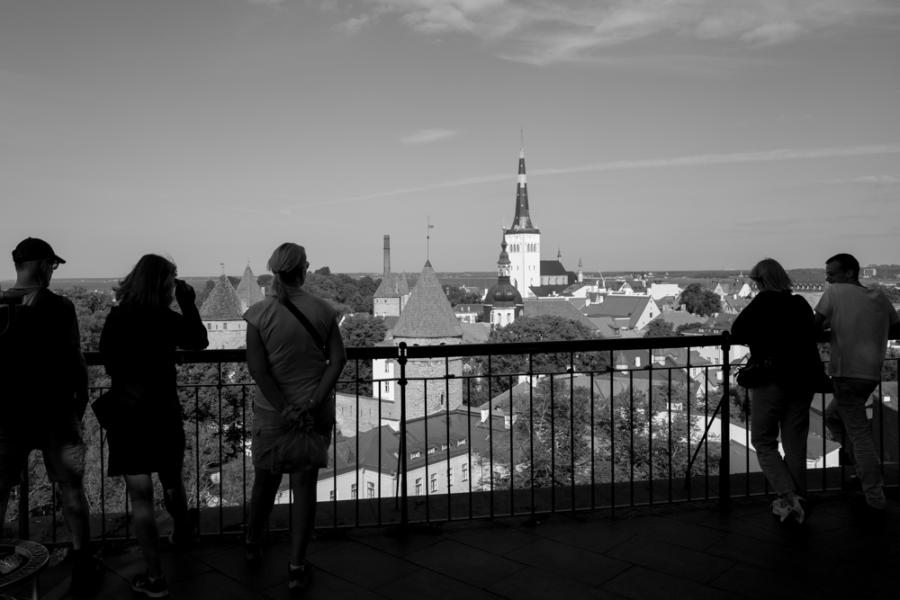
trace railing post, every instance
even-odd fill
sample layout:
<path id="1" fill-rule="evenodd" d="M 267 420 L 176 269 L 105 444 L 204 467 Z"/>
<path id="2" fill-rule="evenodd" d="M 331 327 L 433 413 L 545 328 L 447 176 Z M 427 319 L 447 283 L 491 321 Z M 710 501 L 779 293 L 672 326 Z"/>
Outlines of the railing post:
<path id="1" fill-rule="evenodd" d="M 722 393 L 720 419 L 721 426 L 720 441 L 719 486 L 719 502 L 721 510 L 728 510 L 730 506 L 731 495 L 730 490 L 730 408 L 731 404 L 730 395 L 730 333 L 726 331 L 722 335 Z"/>
<path id="2" fill-rule="evenodd" d="M 406 387 L 408 382 L 406 378 L 407 346 L 406 342 L 400 342 L 398 356 L 399 374 L 398 385 L 400 389 L 400 420 L 399 429 L 400 437 L 398 446 L 400 474 L 400 499 L 401 527 L 406 528 L 409 522 L 408 509 L 407 463 L 408 459 L 406 448 L 407 437 L 406 400 Z"/>

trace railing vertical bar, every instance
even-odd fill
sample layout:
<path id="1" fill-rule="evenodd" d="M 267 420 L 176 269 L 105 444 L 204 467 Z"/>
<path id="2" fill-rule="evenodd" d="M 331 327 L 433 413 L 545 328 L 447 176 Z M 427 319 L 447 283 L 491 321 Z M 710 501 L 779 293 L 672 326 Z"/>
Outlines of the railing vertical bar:
<path id="1" fill-rule="evenodd" d="M 100 455 L 100 487 L 101 495 L 100 499 L 101 517 L 101 540 L 105 542 L 106 538 L 106 509 L 105 458 L 105 430 L 98 426 L 100 441 L 99 453 Z"/>
<path id="2" fill-rule="evenodd" d="M 245 382 L 241 389 L 241 403 L 240 407 L 241 417 L 241 458 L 242 480 L 241 488 L 242 498 L 242 526 L 246 531 L 248 513 L 247 494 L 247 398 L 247 385 Z"/>
<path id="3" fill-rule="evenodd" d="M 668 500 L 670 504 L 673 500 L 673 474 L 672 421 L 672 368 L 667 368 L 667 423 L 668 427 L 667 436 L 667 451 L 668 473 Z M 690 430 L 688 427 L 688 435 Z"/>
<path id="4" fill-rule="evenodd" d="M 634 404 L 634 369 L 628 368 L 629 382 L 629 441 L 630 445 L 629 450 L 629 469 L 630 473 L 629 484 L 630 506 L 635 506 L 635 486 L 634 475 L 635 471 L 634 424 L 635 409 Z"/>
<path id="5" fill-rule="evenodd" d="M 687 427 L 686 443 L 687 445 L 687 456 L 689 459 L 693 456 L 691 438 L 692 438 L 693 424 L 691 412 L 694 396 L 692 392 L 691 363 L 691 347 L 687 346 L 685 349 L 686 358 L 685 373 L 687 393 L 686 405 Z M 692 500 L 693 494 L 693 464 L 689 461 L 689 470 L 687 475 L 691 484 L 687 489 L 687 497 L 688 501 Z"/>
<path id="6" fill-rule="evenodd" d="M 589 380 L 590 392 L 589 396 L 590 436 L 590 466 L 591 470 L 590 479 L 590 486 L 591 510 L 596 510 L 596 481 L 595 448 L 595 439 L 596 435 L 595 426 L 595 398 L 594 381 L 595 373 L 592 369 L 589 374 Z"/>
<path id="7" fill-rule="evenodd" d="M 529 456 L 530 480 L 529 484 L 531 511 L 532 517 L 536 512 L 535 466 L 534 459 L 534 437 L 535 433 L 534 420 L 534 396 L 533 392 L 534 388 L 533 353 L 528 353 L 528 377 L 529 381 L 528 392 L 529 416 L 528 420 L 529 428 Z"/>
<path id="8" fill-rule="evenodd" d="M 614 358 L 614 352 L 610 349 L 609 366 L 609 393 L 608 397 L 609 401 L 610 425 L 610 512 L 612 517 L 615 517 L 616 501 L 616 465 L 615 461 L 616 453 L 616 418 L 614 388 L 615 363 Z"/>
<path id="9" fill-rule="evenodd" d="M 423 449 L 425 464 L 424 484 L 425 486 L 425 517 L 426 523 L 430 523 L 431 489 L 430 478 L 429 459 L 430 455 L 428 433 L 428 420 L 427 416 L 428 410 L 428 379 L 422 379 L 422 385 L 424 392 L 423 402 L 424 410 L 423 426 L 424 442 Z"/>
<path id="10" fill-rule="evenodd" d="M 194 413 L 193 417 L 195 422 L 194 433 L 194 451 L 195 473 L 194 481 L 195 491 L 195 504 L 199 511 L 201 505 L 200 498 L 200 487 L 199 483 L 200 463 L 200 434 L 199 401 L 199 386 L 194 386 Z"/>
<path id="11" fill-rule="evenodd" d="M 446 418 L 446 435 L 445 439 L 446 443 L 446 455 L 447 504 L 447 520 L 452 521 L 452 474 L 450 428 L 450 421 L 451 417 L 450 408 L 450 384 L 449 357 L 445 357 L 445 396 Z"/>
<path id="12" fill-rule="evenodd" d="M 472 436 L 471 423 L 472 419 L 470 409 L 466 413 L 466 428 L 467 432 L 466 443 L 466 483 L 468 490 L 468 505 L 469 519 L 474 518 L 473 512 L 472 475 Z M 471 378 L 467 378 L 467 394 L 470 400 L 469 407 L 471 407 Z"/>
<path id="13" fill-rule="evenodd" d="M 355 456 L 356 464 L 355 473 L 357 489 L 357 498 L 354 504 L 354 515 L 356 527 L 360 526 L 360 501 L 363 497 L 363 490 L 361 485 L 360 474 L 360 395 L 359 360 L 354 361 L 355 367 L 354 385 L 355 409 Z"/>
<path id="14" fill-rule="evenodd" d="M 488 354 L 487 358 L 488 388 L 488 392 L 487 396 L 488 400 L 488 444 L 489 466 L 489 516 L 494 519 L 494 489 L 493 466 L 493 388 L 492 384 L 493 378 L 492 360 L 492 355 Z"/>
<path id="15" fill-rule="evenodd" d="M 574 419 L 574 353 L 569 353 L 569 435 L 570 457 L 570 466 L 571 472 L 570 476 L 571 496 L 571 510 L 573 514 L 576 512 L 576 482 L 575 473 L 576 469 L 575 460 L 575 442 Z"/>
<path id="16" fill-rule="evenodd" d="M 217 430 L 218 444 L 218 459 L 219 485 L 219 497 L 217 510 L 218 524 L 218 534 L 222 536 L 224 525 L 224 472 L 223 468 L 224 440 L 224 435 L 222 417 L 223 370 L 222 369 L 222 363 L 219 363 L 219 379 L 217 391 L 217 420 L 218 426 Z"/>
<path id="17" fill-rule="evenodd" d="M 730 354 L 731 344 L 729 335 L 726 331 L 723 335 L 722 350 L 722 381 L 723 397 L 720 418 L 722 429 L 720 436 L 719 495 L 720 507 L 725 510 L 730 508 L 731 500 L 730 477 L 730 384 Z"/>
<path id="18" fill-rule="evenodd" d="M 405 528 L 409 525 L 408 504 L 408 489 L 407 485 L 408 467 L 408 459 L 406 439 L 407 434 L 406 417 L 406 387 L 408 382 L 406 378 L 407 346 L 405 342 L 401 342 L 398 346 L 398 361 L 400 376 L 398 383 L 400 387 L 400 422 L 399 427 L 400 431 L 399 450 L 400 478 L 401 526 Z"/>
<path id="19" fill-rule="evenodd" d="M 708 436 L 704 439 L 704 481 L 705 499 L 709 501 L 709 481 L 710 477 L 709 464 L 709 439 Z M 704 428 L 708 427 L 709 421 L 709 366 L 704 366 Z"/>
<path id="20" fill-rule="evenodd" d="M 515 515 L 515 506 L 514 495 L 515 483 L 514 479 L 515 471 L 514 444 L 513 438 L 514 424 L 513 420 L 516 413 L 514 405 L 514 396 L 513 392 L 514 388 L 512 384 L 512 379 L 510 376 L 509 395 L 509 417 L 510 421 L 509 434 L 509 455 L 510 459 L 509 464 L 509 505 L 510 515 Z"/>
<path id="21" fill-rule="evenodd" d="M 549 374 L 550 390 L 550 446 L 549 444 L 551 466 L 550 471 L 551 495 L 551 513 L 556 513 L 556 484 L 557 480 L 556 465 L 556 434 L 555 430 L 556 416 L 555 381 L 553 372 Z"/>
<path id="22" fill-rule="evenodd" d="M 653 449 L 653 394 L 654 390 L 653 385 L 653 356 L 652 349 L 648 349 L 648 363 L 647 361 L 648 377 L 647 410 L 648 428 L 648 482 L 649 486 L 648 495 L 648 503 L 653 506 L 654 498 L 653 492 L 654 488 L 653 467 L 654 460 Z"/>
<path id="23" fill-rule="evenodd" d="M 377 417 L 378 415 L 377 426 L 378 433 L 377 442 L 377 467 L 378 471 L 377 484 L 377 490 L 376 521 L 379 527 L 383 525 L 382 504 L 382 451 L 383 447 L 382 438 L 382 430 L 381 426 L 382 420 L 382 385 L 381 381 L 377 381 L 377 385 L 378 391 L 377 396 Z M 373 378 L 372 384 L 373 386 L 373 396 L 374 394 L 374 387 L 376 383 Z"/>

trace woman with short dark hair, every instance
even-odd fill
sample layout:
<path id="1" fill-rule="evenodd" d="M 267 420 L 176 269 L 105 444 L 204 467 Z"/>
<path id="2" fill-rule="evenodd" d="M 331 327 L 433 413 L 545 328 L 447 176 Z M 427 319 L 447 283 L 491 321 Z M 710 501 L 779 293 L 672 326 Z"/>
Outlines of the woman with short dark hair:
<path id="1" fill-rule="evenodd" d="M 792 294 L 791 280 L 781 265 L 775 259 L 767 258 L 754 265 L 749 277 L 757 284 L 759 292 L 734 321 L 731 332 L 735 342 L 748 345 L 751 353 L 750 363 L 759 375 L 749 384 L 751 441 L 756 451 L 760 466 L 777 496 L 772 505 L 772 511 L 783 522 L 790 518 L 801 524 L 805 518 L 806 454 L 809 425 L 809 409 L 817 379 L 822 377 L 823 371 L 816 344 L 816 333 L 812 309 L 802 296 Z M 778 443 L 779 431 L 785 455 L 781 456 Z"/>
<path id="2" fill-rule="evenodd" d="M 177 546 L 187 542 L 192 532 L 182 474 L 185 445 L 182 410 L 177 391 L 175 360 L 176 348 L 201 350 L 208 345 L 207 333 L 195 304 L 195 292 L 188 284 L 176 278 L 177 272 L 174 262 L 157 255 L 149 254 L 142 257 L 116 290 L 117 305 L 110 310 L 101 335 L 100 350 L 116 401 L 128 405 L 127 418 L 120 419 L 108 429 L 107 439 L 109 448 L 108 476 L 123 475 L 131 502 L 136 536 L 147 563 L 147 572 L 134 578 L 131 589 L 147 597 L 158 598 L 168 596 L 168 589 L 161 569 L 154 507 L 152 473 L 157 473 L 164 492 L 164 503 L 174 522 L 174 530 L 170 539 Z M 180 314 L 169 307 L 174 300 L 179 304 Z"/>
<path id="3" fill-rule="evenodd" d="M 252 449 L 254 480 L 246 539 L 246 558 L 253 564 L 259 563 L 262 538 L 283 474 L 289 473 L 293 496 L 291 541 L 288 585 L 292 593 L 302 592 L 310 584 L 311 568 L 304 558 L 315 520 L 317 475 L 324 463 L 311 456 L 289 461 L 284 458 L 285 435 L 306 435 L 320 446 L 328 446 L 335 420 L 334 387 L 346 361 L 338 324 L 338 312 L 325 301 L 302 290 L 309 265 L 304 247 L 291 243 L 285 243 L 276 248 L 267 265 L 273 276 L 274 295 L 250 307 L 243 316 L 247 323 L 247 360 L 249 370 L 257 385 L 253 410 Z"/>

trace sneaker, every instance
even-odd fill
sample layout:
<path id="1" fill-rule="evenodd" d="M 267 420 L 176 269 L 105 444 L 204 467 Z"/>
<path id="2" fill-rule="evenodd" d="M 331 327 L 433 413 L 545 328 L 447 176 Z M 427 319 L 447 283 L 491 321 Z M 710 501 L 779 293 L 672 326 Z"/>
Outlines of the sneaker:
<path id="1" fill-rule="evenodd" d="M 101 586 L 105 571 L 105 567 L 102 561 L 95 556 L 86 553 L 75 557 L 72 572 L 71 582 L 68 594 L 70 598 L 77 600 L 84 600 L 94 597 L 98 592 Z"/>
<path id="2" fill-rule="evenodd" d="M 301 593 L 309 587 L 312 577 L 312 567 L 309 562 L 305 561 L 300 567 L 289 566 L 288 589 L 291 594 L 296 594 Z"/>
<path id="3" fill-rule="evenodd" d="M 169 596 L 169 590 L 166 582 L 163 576 L 153 579 L 147 574 L 136 576 L 132 581 L 131 588 L 135 593 L 143 595 L 148 598 L 164 598 Z"/>
<path id="4" fill-rule="evenodd" d="M 792 515 L 793 511 L 792 505 L 782 498 L 778 498 L 773 501 L 771 507 L 773 515 L 777 516 L 782 523 L 789 517 Z"/>

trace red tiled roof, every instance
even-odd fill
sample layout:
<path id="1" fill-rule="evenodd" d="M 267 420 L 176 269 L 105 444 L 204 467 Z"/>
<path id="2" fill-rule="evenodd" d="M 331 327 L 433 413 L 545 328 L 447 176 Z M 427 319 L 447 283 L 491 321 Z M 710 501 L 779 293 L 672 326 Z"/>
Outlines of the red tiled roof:
<path id="1" fill-rule="evenodd" d="M 220 320 L 225 321 L 236 320 L 238 321 L 242 319 L 241 303 L 236 291 L 228 279 L 226 275 L 222 274 L 219 278 L 200 309 L 200 315 L 203 320 Z"/>

